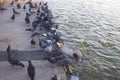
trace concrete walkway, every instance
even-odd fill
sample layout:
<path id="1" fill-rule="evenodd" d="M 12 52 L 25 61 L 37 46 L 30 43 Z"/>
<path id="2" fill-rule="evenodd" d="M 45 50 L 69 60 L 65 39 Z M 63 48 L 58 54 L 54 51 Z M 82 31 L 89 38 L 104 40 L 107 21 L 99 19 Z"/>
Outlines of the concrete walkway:
<path id="1" fill-rule="evenodd" d="M 14 53 L 14 58 L 15 58 L 21 61 L 35 60 L 44 60 L 45 52 L 38 50 L 36 51 L 20 51 L 16 53 Z M 8 56 L 6 51 L 0 51 L 0 61 L 7 61 L 7 56 Z"/>
<path id="2" fill-rule="evenodd" d="M 28 25 L 26 24 L 24 18 L 25 20 L 26 12 L 28 12 L 28 5 L 26 6 L 27 8 L 26 10 L 21 9 L 17 9 L 16 4 L 16 3 L 12 6 L 11 7 L 10 2 L 13 0 L 6 0 L 9 1 L 5 3 L 3 7 L 9 9 L 5 11 L 0 11 L 0 51 L 5 51 L 7 46 L 9 45 L 7 44 L 11 44 L 11 45 L 13 49 L 26 50 L 37 50 L 41 49 L 39 47 L 39 45 L 38 45 L 36 45 L 36 48 L 31 48 L 30 41 L 31 41 L 31 37 L 30 37 L 32 33 L 28 31 L 25 31 L 25 29 L 30 27 L 31 25 L 32 24 Z M 12 8 L 15 8 L 16 11 L 20 12 L 20 15 L 16 15 L 15 18 L 15 19 L 13 22 L 10 18 L 13 14 Z M 28 1 L 29 0 L 22 1 L 24 0 L 19 0 L 19 4 L 20 2 L 23 8 L 24 3 Z M 36 14 L 34 16 L 33 14 L 30 18 L 31 23 L 34 19 Z M 38 44 L 38 39 L 37 36 L 35 40 L 37 41 L 37 44 Z M 40 0 L 39 1 L 40 3 Z"/>
<path id="3" fill-rule="evenodd" d="M 58 74 L 58 75 L 61 79 L 59 80 L 66 80 L 65 73 L 62 67 L 55 66 L 54 70 L 53 68 L 52 70 L 51 65 L 48 61 L 44 60 L 39 60 L 43 58 L 41 54 L 35 50 L 40 50 L 37 39 L 37 36 L 36 39 L 35 39 L 37 42 L 36 48 L 31 48 L 30 41 L 31 41 L 31 37 L 30 37 L 32 33 L 30 32 L 25 31 L 26 28 L 29 28 L 27 24 L 26 26 L 24 19 L 25 17 L 25 13 L 29 10 L 18 9 L 16 8 L 16 4 L 15 4 L 12 6 L 9 5 L 12 0 L 6 0 L 10 2 L 8 2 L 4 4 L 4 7 L 8 9 L 8 10 L 1 12 L 0 10 L 0 52 L 0 80 L 30 80 L 29 76 L 28 78 L 27 70 L 28 62 L 25 60 L 32 60 L 33 64 L 35 65 L 36 71 L 36 75 L 35 80 L 50 80 L 51 78 L 54 74 Z M 13 49 L 17 49 L 21 51 L 22 53 L 16 55 L 18 56 L 15 56 L 25 64 L 25 68 L 18 67 L 12 66 L 7 62 L 6 52 L 5 52 L 8 45 L 9 44 L 11 44 L 12 48 Z M 12 22 L 10 18 L 12 15 L 12 8 L 15 8 L 18 12 L 22 13 L 20 15 L 16 15 L 16 18 L 14 22 L 13 21 Z M 20 3 L 22 3 L 22 7 L 25 2 L 23 0 L 19 0 Z M 35 16 L 31 17 L 31 22 L 33 21 L 34 17 Z M 37 0 L 35 1 L 39 1 L 41 0 Z M 24 0 L 27 1 L 29 0 Z M 33 51 L 35 52 L 32 52 Z"/>
<path id="4" fill-rule="evenodd" d="M 11 66 L 8 62 L 0 62 L 0 80 L 30 80 L 30 79 L 27 73 L 27 69 L 28 63 L 25 61 L 22 62 L 25 64 L 25 68 L 18 67 L 14 66 L 15 67 Z M 66 80 L 64 75 L 66 74 L 64 73 L 62 68 L 57 66 L 56 65 L 54 69 L 50 67 L 52 65 L 48 62 L 43 60 L 38 60 L 40 61 L 32 61 L 32 62 L 36 69 L 36 73 L 35 80 L 51 80 L 51 77 L 55 74 L 57 74 L 59 76 L 60 80 Z"/>

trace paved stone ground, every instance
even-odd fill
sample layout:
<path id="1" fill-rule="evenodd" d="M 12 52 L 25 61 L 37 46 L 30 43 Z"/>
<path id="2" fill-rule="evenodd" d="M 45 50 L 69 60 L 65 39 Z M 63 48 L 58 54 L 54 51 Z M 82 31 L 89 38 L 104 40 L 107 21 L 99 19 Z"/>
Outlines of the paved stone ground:
<path id="1" fill-rule="evenodd" d="M 28 65 L 27 61 L 25 60 L 32 60 L 33 64 L 35 65 L 36 71 L 36 75 L 35 80 L 50 80 L 50 79 L 54 74 L 58 74 L 58 75 L 61 79 L 59 80 L 66 80 L 65 73 L 62 67 L 55 66 L 54 70 L 53 68 L 52 70 L 51 65 L 48 61 L 45 60 L 41 60 L 43 59 L 43 53 L 37 50 L 40 50 L 38 43 L 38 38 L 36 37 L 35 39 L 37 42 L 36 48 L 31 48 L 30 42 L 31 38 L 31 32 L 26 32 L 25 29 L 30 27 L 27 26 L 29 25 L 26 25 L 24 20 L 25 16 L 25 14 L 27 11 L 28 10 L 24 11 L 23 9 L 19 9 L 19 11 L 16 7 L 16 5 L 11 6 L 8 4 L 13 0 L 6 0 L 9 2 L 7 3 L 5 3 L 4 7 L 8 9 L 7 11 L 0 12 L 0 80 L 30 80 L 30 79 L 27 74 L 26 69 Z M 7 55 L 5 51 L 9 43 L 10 45 L 11 43 L 12 49 L 16 49 L 20 50 L 20 53 L 16 54 L 16 56 L 15 57 L 22 61 L 25 65 L 25 68 L 18 67 L 12 66 L 6 61 L 7 59 Z M 20 11 L 21 15 L 16 15 L 16 18 L 14 22 L 10 20 L 10 18 L 12 15 L 12 8 L 15 8 L 19 13 Z M 23 0 L 19 0 L 20 3 L 22 3 L 22 7 L 25 2 Z M 31 17 L 31 21 L 33 21 L 34 17 Z M 33 0 L 36 1 L 42 1 L 40 0 Z M 24 0 L 27 1 L 29 0 Z"/>
<path id="2" fill-rule="evenodd" d="M 7 0 L 8 2 L 3 5 L 3 7 L 9 9 L 5 11 L 0 11 L 0 51 L 5 51 L 7 46 L 9 45 L 7 44 L 11 44 L 11 45 L 13 49 L 26 50 L 38 50 L 40 49 L 38 43 L 38 39 L 40 38 L 36 37 L 35 36 L 35 40 L 37 43 L 36 48 L 31 48 L 31 45 L 30 44 L 32 32 L 25 31 L 25 29 L 30 27 L 31 25 L 32 24 L 28 25 L 26 24 L 24 18 L 25 20 L 26 12 L 28 12 L 28 7 L 27 7 L 28 5 L 26 6 L 27 8 L 26 10 L 21 9 L 17 9 L 16 4 L 15 4 L 12 6 L 10 6 L 10 3 L 12 0 Z M 13 14 L 12 8 L 16 8 L 14 9 L 22 14 L 18 15 L 17 16 L 16 14 L 15 19 L 13 22 L 10 18 Z M 19 0 L 19 1 L 21 4 L 23 8 L 24 3 L 29 0 L 22 1 L 24 0 Z M 30 19 L 31 23 L 34 19 L 36 14 L 35 14 L 31 16 Z M 37 0 L 39 1 L 41 0 Z"/>
<path id="3" fill-rule="evenodd" d="M 54 68 L 50 67 L 53 65 L 46 60 L 44 60 L 44 52 L 40 51 L 21 51 L 14 55 L 14 57 L 21 61 L 25 66 L 25 68 L 24 68 L 17 66 L 10 66 L 12 65 L 8 63 L 7 60 L 7 52 L 3 51 L 0 51 L 0 80 L 30 80 L 30 79 L 27 73 L 28 60 L 31 60 L 36 69 L 36 75 L 35 80 L 51 80 L 51 77 L 55 74 L 57 74 L 60 80 L 66 80 L 66 76 L 64 75 L 66 75 L 62 66 L 58 66 L 57 64 L 54 64 Z"/>
<path id="4" fill-rule="evenodd" d="M 12 66 L 7 62 L 0 62 L 0 80 L 30 80 L 29 75 L 28 77 L 27 70 L 28 62 L 24 61 L 21 62 L 24 63 L 25 67 L 26 68 L 16 67 L 17 66 Z M 64 75 L 66 74 L 64 73 L 62 68 L 57 66 L 54 67 L 54 69 L 50 67 L 52 65 L 48 62 L 43 60 L 38 60 L 40 61 L 32 61 L 32 62 L 36 69 L 36 73 L 35 80 L 51 80 L 51 77 L 55 74 L 57 74 L 59 76 L 60 80 L 66 80 Z"/>

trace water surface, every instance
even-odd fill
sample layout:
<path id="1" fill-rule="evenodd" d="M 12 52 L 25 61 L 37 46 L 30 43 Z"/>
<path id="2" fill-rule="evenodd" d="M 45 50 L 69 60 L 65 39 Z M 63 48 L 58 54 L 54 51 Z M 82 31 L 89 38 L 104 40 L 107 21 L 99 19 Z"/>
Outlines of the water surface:
<path id="1" fill-rule="evenodd" d="M 79 66 L 80 67 L 76 69 L 80 72 L 80 80 L 120 80 L 120 0 L 45 0 L 47 1 L 49 6 L 52 11 L 55 18 L 56 23 L 59 24 L 59 30 L 62 34 L 62 38 L 65 40 L 65 44 L 69 45 L 70 46 L 81 50 L 81 51 L 84 55 L 84 61 L 83 65 Z"/>

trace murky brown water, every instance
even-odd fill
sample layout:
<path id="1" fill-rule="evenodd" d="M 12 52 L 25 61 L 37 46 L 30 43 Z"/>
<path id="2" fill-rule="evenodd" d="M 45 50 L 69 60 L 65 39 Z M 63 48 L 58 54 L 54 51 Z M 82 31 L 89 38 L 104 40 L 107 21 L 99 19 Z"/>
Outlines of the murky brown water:
<path id="1" fill-rule="evenodd" d="M 45 0 L 48 2 L 49 6 L 52 11 L 54 16 L 57 17 L 55 20 L 59 25 L 59 31 L 62 32 L 63 39 L 65 40 L 65 43 L 73 47 L 80 49 L 83 54 L 84 54 L 85 60 L 83 64 L 79 67 L 76 70 L 80 72 L 80 80 L 120 80 L 120 0 Z"/>

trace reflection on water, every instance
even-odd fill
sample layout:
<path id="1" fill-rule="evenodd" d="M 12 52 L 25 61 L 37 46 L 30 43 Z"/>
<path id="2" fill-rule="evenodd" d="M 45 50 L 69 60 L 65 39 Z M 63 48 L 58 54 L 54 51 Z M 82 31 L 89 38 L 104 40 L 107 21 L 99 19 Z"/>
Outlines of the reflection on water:
<path id="1" fill-rule="evenodd" d="M 48 3 L 52 11 L 54 16 L 56 17 L 55 20 L 59 25 L 59 31 L 62 32 L 63 37 L 62 37 L 65 41 L 65 43 L 69 45 L 77 48 L 81 50 L 85 57 L 85 59 L 84 64 L 75 69 L 78 70 L 80 73 L 80 79 L 83 80 L 120 80 L 120 35 L 120 0 L 46 0 Z"/>

